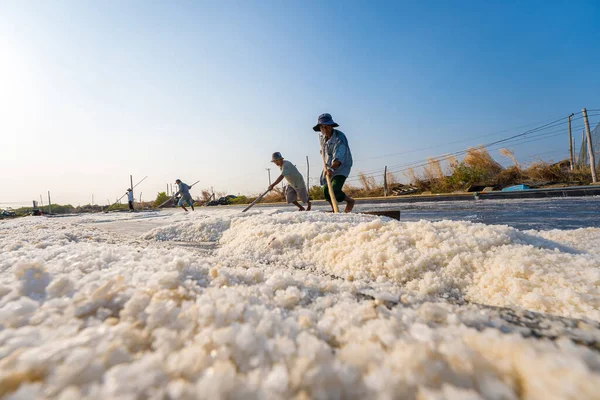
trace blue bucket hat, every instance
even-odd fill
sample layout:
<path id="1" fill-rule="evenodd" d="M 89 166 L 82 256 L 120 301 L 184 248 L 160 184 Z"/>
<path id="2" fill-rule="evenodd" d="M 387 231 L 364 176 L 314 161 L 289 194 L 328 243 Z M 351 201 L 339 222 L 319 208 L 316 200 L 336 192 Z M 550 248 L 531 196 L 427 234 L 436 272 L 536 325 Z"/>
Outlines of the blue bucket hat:
<path id="1" fill-rule="evenodd" d="M 279 160 L 283 159 L 283 158 L 280 152 L 275 152 L 272 154 L 272 158 L 271 162 L 276 162 L 274 161 Z"/>
<path id="2" fill-rule="evenodd" d="M 338 127 L 339 125 L 333 121 L 332 116 L 328 113 L 323 113 L 325 114 L 321 114 L 318 118 L 318 123 L 313 128 L 313 130 L 317 132 L 320 131 L 320 125 L 329 125 L 333 127 Z"/>

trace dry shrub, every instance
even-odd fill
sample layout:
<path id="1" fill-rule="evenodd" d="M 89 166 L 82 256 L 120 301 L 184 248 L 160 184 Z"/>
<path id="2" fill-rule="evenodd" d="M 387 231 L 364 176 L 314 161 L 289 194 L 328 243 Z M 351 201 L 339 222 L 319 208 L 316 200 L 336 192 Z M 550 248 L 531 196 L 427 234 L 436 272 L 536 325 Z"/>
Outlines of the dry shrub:
<path id="1" fill-rule="evenodd" d="M 417 188 L 421 192 L 430 190 L 430 182 L 424 180 L 419 177 L 413 168 L 408 168 L 404 173 L 407 178 L 409 179 L 409 183 L 413 186 Z"/>
<path id="2" fill-rule="evenodd" d="M 212 195 L 212 193 L 207 189 L 202 189 L 201 192 L 202 197 L 200 198 L 204 201 L 207 201 L 211 199 Z"/>
<path id="3" fill-rule="evenodd" d="M 512 151 L 506 148 L 503 148 L 499 150 L 499 152 L 500 154 L 508 158 L 513 162 L 513 166 L 520 170 L 520 165 L 517 160 Z"/>
<path id="4" fill-rule="evenodd" d="M 576 182 L 580 184 L 588 184 L 592 182 L 591 170 L 588 165 L 584 167 L 577 167 L 572 171 L 568 172 L 569 180 L 571 182 Z"/>
<path id="5" fill-rule="evenodd" d="M 276 187 L 266 195 L 263 197 L 262 201 L 265 202 L 278 202 L 285 201 L 285 195 L 283 189 L 280 188 L 282 187 Z"/>
<path id="6" fill-rule="evenodd" d="M 431 168 L 433 172 L 434 176 L 435 179 L 440 180 L 444 178 L 445 176 L 441 166 L 441 160 L 439 159 L 428 159 L 428 164 Z"/>
<path id="7" fill-rule="evenodd" d="M 387 171 L 386 178 L 388 185 L 388 186 L 398 184 L 399 182 L 399 181 L 395 175 L 389 171 Z"/>
<path id="8" fill-rule="evenodd" d="M 429 158 L 426 165 L 423 168 L 424 179 L 431 181 L 435 181 L 443 179 L 445 175 L 442 170 L 441 163 L 440 159 Z"/>
<path id="9" fill-rule="evenodd" d="M 447 190 L 446 177 L 442 169 L 441 164 L 441 160 L 434 158 L 429 158 L 427 165 L 423 167 L 423 172 L 425 180 L 429 182 L 430 190 L 433 192 L 443 192 Z"/>
<path id="10" fill-rule="evenodd" d="M 480 147 L 478 148 L 469 148 L 467 151 L 463 161 L 467 166 L 476 169 L 487 172 L 490 177 L 498 174 L 502 170 L 502 166 L 493 159 L 484 147 Z"/>
<path id="11" fill-rule="evenodd" d="M 343 190 L 347 194 L 351 197 L 356 197 L 360 198 L 369 197 L 378 197 L 383 195 L 383 187 L 375 185 L 374 182 L 369 182 L 370 184 L 373 183 L 373 185 L 369 186 L 368 189 L 363 186 L 355 186 L 351 184 L 345 184 Z"/>
<path id="12" fill-rule="evenodd" d="M 366 197 L 364 189 L 350 184 L 345 184 L 343 190 L 345 193 L 351 197 L 359 198 L 362 197 Z"/>
<path id="13" fill-rule="evenodd" d="M 568 173 L 567 176 L 561 169 L 559 165 L 555 164 L 551 164 L 541 160 L 539 160 L 531 164 L 525 171 L 525 173 L 530 180 L 538 182 L 546 182 L 569 181 Z"/>
<path id="14" fill-rule="evenodd" d="M 363 173 L 361 171 L 358 176 L 361 184 L 364 190 L 368 192 L 375 191 L 373 190 L 377 189 L 377 185 L 374 177 L 372 176 L 367 176 Z"/>
<path id="15" fill-rule="evenodd" d="M 421 180 L 418 176 L 413 168 L 408 168 L 404 173 L 407 178 L 409 179 L 409 183 L 415 185 Z"/>
<path id="16" fill-rule="evenodd" d="M 511 186 L 522 182 L 524 177 L 521 169 L 515 166 L 511 166 L 507 168 L 502 170 L 496 177 L 496 183 L 504 187 L 507 186 Z"/>
<path id="17" fill-rule="evenodd" d="M 452 175 L 454 171 L 457 167 L 459 165 L 459 161 L 457 157 L 452 155 L 448 155 L 450 156 L 446 156 L 447 168 L 447 176 Z"/>

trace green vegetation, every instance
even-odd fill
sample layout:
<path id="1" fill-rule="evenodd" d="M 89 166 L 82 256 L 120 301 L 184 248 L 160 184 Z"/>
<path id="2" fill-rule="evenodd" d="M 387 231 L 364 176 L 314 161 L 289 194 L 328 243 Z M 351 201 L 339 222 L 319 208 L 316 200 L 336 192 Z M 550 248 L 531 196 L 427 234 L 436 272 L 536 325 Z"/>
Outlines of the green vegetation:
<path id="1" fill-rule="evenodd" d="M 106 208 L 105 209 L 104 211 L 115 211 L 124 210 L 128 210 L 129 208 L 127 204 L 123 204 L 115 203 L 117 204 L 113 204 Z"/>
<path id="2" fill-rule="evenodd" d="M 312 200 L 322 200 L 324 199 L 324 195 L 322 187 L 318 185 L 315 185 L 309 188 L 309 198 Z"/>
<path id="3" fill-rule="evenodd" d="M 155 208 L 156 207 L 157 207 L 168 200 L 172 198 L 172 197 L 167 195 L 166 192 L 159 192 L 153 204 Z"/>
<path id="4" fill-rule="evenodd" d="M 99 212 L 103 211 L 103 207 L 98 205 L 87 205 L 75 207 L 69 204 L 65 205 L 56 204 L 52 204 L 51 207 L 52 214 L 61 214 L 82 213 Z M 13 210 L 17 216 L 22 216 L 31 215 L 33 212 L 33 207 L 21 207 Z M 48 205 L 43 207 L 39 207 L 39 210 L 43 213 L 48 213 Z"/>
<path id="5" fill-rule="evenodd" d="M 255 200 L 256 198 L 257 197 L 253 197 L 249 198 L 243 195 L 242 196 L 238 196 L 235 198 L 230 198 L 228 202 L 230 203 L 228 204 L 235 205 L 248 204 Z"/>

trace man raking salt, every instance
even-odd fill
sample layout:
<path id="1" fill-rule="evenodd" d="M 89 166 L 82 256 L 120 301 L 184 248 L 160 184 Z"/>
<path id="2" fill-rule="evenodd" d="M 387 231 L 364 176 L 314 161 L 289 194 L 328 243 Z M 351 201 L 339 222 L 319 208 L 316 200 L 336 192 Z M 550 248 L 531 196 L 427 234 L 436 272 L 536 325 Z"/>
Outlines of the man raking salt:
<path id="1" fill-rule="evenodd" d="M 298 203 L 298 199 L 299 199 L 306 204 L 306 211 L 310 211 L 311 207 L 311 203 L 309 199 L 308 192 L 303 177 L 296 167 L 289 161 L 283 158 L 280 152 L 276 152 L 272 154 L 272 162 L 280 168 L 281 174 L 274 183 L 269 186 L 269 191 L 271 190 L 285 178 L 288 183 L 285 194 L 287 203 L 296 205 L 300 211 L 305 211 L 304 207 Z"/>
<path id="2" fill-rule="evenodd" d="M 324 165 L 324 170 L 321 176 L 321 185 L 323 185 L 324 197 L 332 206 L 334 212 L 337 212 L 337 202 L 346 202 L 346 206 L 344 212 L 348 213 L 352 210 L 355 204 L 355 200 L 343 192 L 342 188 L 346 180 L 350 173 L 353 162 L 352 156 L 347 139 L 344 133 L 336 129 L 339 125 L 334 122 L 330 114 L 326 113 L 318 116 L 318 122 L 313 128 L 314 131 L 322 133 L 321 142 L 321 149 Z M 332 197 L 330 192 L 334 192 Z"/>
<path id="3" fill-rule="evenodd" d="M 178 202 L 178 206 L 181 206 L 187 213 L 188 211 L 185 206 L 186 202 L 191 208 L 194 212 L 193 200 L 189 191 L 193 185 L 191 186 L 184 183 L 178 178 L 175 183 L 178 185 L 178 192 L 173 196 L 176 197 L 181 194 L 181 197 Z"/>

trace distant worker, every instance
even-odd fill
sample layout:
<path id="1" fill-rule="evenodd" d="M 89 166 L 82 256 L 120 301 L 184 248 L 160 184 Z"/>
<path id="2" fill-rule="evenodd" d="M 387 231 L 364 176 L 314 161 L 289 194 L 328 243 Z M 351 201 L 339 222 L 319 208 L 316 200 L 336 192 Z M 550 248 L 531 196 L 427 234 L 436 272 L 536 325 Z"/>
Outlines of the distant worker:
<path id="1" fill-rule="evenodd" d="M 311 204 L 303 177 L 296 167 L 291 162 L 284 159 L 279 151 L 272 154 L 272 162 L 276 164 L 281 170 L 281 174 L 274 183 L 270 185 L 268 189 L 271 190 L 285 178 L 288 183 L 285 194 L 287 203 L 296 205 L 300 211 L 305 211 L 304 207 L 297 202 L 298 198 L 307 205 L 306 211 L 310 211 L 311 207 Z"/>
<path id="2" fill-rule="evenodd" d="M 313 128 L 314 131 L 323 133 L 323 139 L 321 145 L 321 150 L 325 156 L 327 169 L 322 173 L 320 182 L 323 187 L 324 197 L 331 205 L 331 197 L 326 181 L 325 174 L 330 177 L 335 199 L 339 202 L 346 202 L 345 213 L 352 211 L 356 201 L 342 191 L 343 186 L 350 173 L 353 162 L 352 156 L 347 139 L 344 133 L 336 129 L 339 125 L 334 122 L 330 114 L 326 113 L 318 116 L 318 123 Z"/>
<path id="3" fill-rule="evenodd" d="M 127 190 L 128 204 L 130 212 L 134 212 L 134 208 L 133 203 L 134 201 L 133 192 L 131 188 L 128 188 Z"/>
<path id="4" fill-rule="evenodd" d="M 193 200 L 190 194 L 189 190 L 192 187 L 184 183 L 180 179 L 176 179 L 176 183 L 178 186 L 178 192 L 173 196 L 176 197 L 181 194 L 181 197 L 178 202 L 178 206 L 181 206 L 187 213 L 188 211 L 184 204 L 187 203 L 191 208 L 194 212 Z"/>

